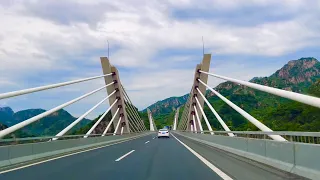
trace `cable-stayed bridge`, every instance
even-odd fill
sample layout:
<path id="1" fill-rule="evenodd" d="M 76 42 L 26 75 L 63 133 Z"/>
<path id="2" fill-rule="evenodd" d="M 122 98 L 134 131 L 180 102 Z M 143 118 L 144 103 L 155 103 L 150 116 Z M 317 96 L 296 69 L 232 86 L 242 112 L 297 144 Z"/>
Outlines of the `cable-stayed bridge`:
<path id="1" fill-rule="evenodd" d="M 145 126 L 145 121 L 140 117 L 139 113 L 130 99 L 120 79 L 120 73 L 117 68 L 110 63 L 108 58 L 102 56 L 101 61 L 103 75 L 96 76 L 0 94 L 0 100 L 61 87 L 96 79 L 104 79 L 105 85 L 68 101 L 40 114 L 0 131 L 0 179 L 6 180 L 21 179 L 223 179 L 227 180 L 236 179 L 250 179 L 254 180 L 267 179 L 320 179 L 320 132 L 278 132 L 271 129 L 208 85 L 208 78 L 218 78 L 274 95 L 293 100 L 308 105 L 320 108 L 320 99 L 315 97 L 235 79 L 209 72 L 211 58 L 211 54 L 204 54 L 203 59 L 195 68 L 193 83 L 188 100 L 180 117 L 178 108 L 172 124 L 171 139 L 157 139 L 157 128 L 150 110 L 148 108 L 148 116 L 149 126 Z M 39 120 L 100 91 L 107 91 L 106 95 L 90 109 L 54 136 L 44 137 L 32 137 L 16 139 L 9 138 L 11 134 Z M 227 125 L 211 103 L 206 98 L 206 90 L 210 91 L 261 131 L 233 131 Z M 110 105 L 100 117 L 85 134 L 77 135 L 68 135 L 69 131 L 99 106 L 108 101 Z M 209 120 L 203 109 L 207 105 L 225 131 L 213 131 Z M 92 134 L 109 112 L 113 115 L 101 134 Z"/>

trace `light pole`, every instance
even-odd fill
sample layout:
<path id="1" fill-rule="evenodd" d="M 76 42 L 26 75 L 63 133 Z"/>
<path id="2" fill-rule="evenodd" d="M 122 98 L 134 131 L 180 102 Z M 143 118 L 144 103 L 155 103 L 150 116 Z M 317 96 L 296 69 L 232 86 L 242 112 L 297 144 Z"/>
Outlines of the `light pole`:
<path id="1" fill-rule="evenodd" d="M 203 56 L 204 54 L 204 42 L 203 37 L 202 35 L 202 39 L 203 49 Z"/>
<path id="2" fill-rule="evenodd" d="M 108 59 L 110 59 L 109 56 L 109 41 L 107 39 L 108 49 Z"/>

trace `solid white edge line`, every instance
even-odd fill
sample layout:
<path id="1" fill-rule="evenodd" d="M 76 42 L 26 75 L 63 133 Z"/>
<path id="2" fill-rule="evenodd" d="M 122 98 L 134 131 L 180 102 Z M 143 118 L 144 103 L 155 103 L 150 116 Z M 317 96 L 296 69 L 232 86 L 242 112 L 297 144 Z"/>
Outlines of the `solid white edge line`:
<path id="1" fill-rule="evenodd" d="M 95 148 L 85 150 L 73 153 L 64 155 L 62 156 L 57 157 L 45 160 L 30 164 L 24 166 L 18 167 L 11 169 L 3 171 L 0 172 L 0 174 L 2 174 L 13 171 L 25 168 L 39 164 L 40 164 L 51 161 L 62 158 L 78 154 L 85 152 L 102 148 L 118 144 L 132 140 L 142 137 L 140 136 L 130 139 L 125 140 L 106 145 L 97 147 Z"/>
<path id="2" fill-rule="evenodd" d="M 173 137 L 187 149 L 199 159 L 212 170 L 223 179 L 226 180 L 233 180 L 232 178 L 219 169 L 203 157 L 195 151 L 185 144 L 172 134 Z"/>
<path id="3" fill-rule="evenodd" d="M 114 161 L 118 161 L 117 162 L 121 160 L 135 151 L 136 150 L 131 150 L 131 151 L 125 154 L 119 158 Z"/>
<path id="4" fill-rule="evenodd" d="M 144 143 L 146 144 L 150 142 L 151 141 L 147 141 L 147 142 Z"/>

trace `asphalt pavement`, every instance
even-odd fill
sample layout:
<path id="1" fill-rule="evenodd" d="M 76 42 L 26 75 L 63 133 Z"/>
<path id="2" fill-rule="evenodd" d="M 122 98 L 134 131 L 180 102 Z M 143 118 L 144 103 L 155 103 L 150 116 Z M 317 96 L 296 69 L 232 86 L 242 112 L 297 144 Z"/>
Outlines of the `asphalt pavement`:
<path id="1" fill-rule="evenodd" d="M 188 139 L 181 136 L 175 135 L 181 142 L 177 140 L 172 136 L 169 138 L 157 138 L 156 133 L 147 136 L 98 149 L 65 157 L 0 174 L 0 180 L 59 180 L 104 180 L 108 179 L 125 180 L 184 180 L 192 180 L 196 179 L 203 180 L 213 180 L 226 179 L 259 180 L 270 179 L 274 180 L 291 179 L 300 179 L 300 178 L 277 170 L 224 152 L 206 145 Z M 183 143 L 198 153 L 204 160 L 198 157 L 182 144 Z M 226 174 L 226 176 L 221 176 L 221 172 Z M 207 159 L 208 163 L 204 163 Z"/>
<path id="2" fill-rule="evenodd" d="M 1 180 L 50 180 L 74 180 L 78 179 L 89 180 L 101 179 L 138 180 L 148 179 L 152 180 L 189 179 L 222 179 L 177 141 L 173 138 L 155 138 L 156 134 L 154 134 L 118 144 L 78 154 L 47 162 L 24 168 L 1 174 L 0 175 Z"/>

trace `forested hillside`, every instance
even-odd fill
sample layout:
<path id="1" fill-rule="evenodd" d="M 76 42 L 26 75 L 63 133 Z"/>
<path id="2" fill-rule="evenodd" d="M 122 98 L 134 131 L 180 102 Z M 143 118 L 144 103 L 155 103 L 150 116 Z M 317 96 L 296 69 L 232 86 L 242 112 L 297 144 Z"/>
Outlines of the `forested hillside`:
<path id="1" fill-rule="evenodd" d="M 39 121 L 33 123 L 15 132 L 11 135 L 8 135 L 8 137 L 12 137 L 12 135 L 15 137 L 43 136 L 52 136 L 58 133 L 74 121 L 76 118 L 71 115 L 71 114 L 64 110 L 60 110 L 55 112 L 48 116 L 39 120 Z M 19 111 L 14 113 L 10 107 L 4 107 L 0 109 L 0 130 L 11 126 L 21 122 L 35 116 L 41 114 L 47 110 L 41 109 L 30 109 Z M 87 119 L 84 119 L 72 129 L 71 132 L 80 128 L 86 125 L 91 121 Z"/>
<path id="2" fill-rule="evenodd" d="M 275 130 L 313 131 L 320 131 L 320 114 L 319 109 L 283 98 L 259 91 L 240 85 L 229 82 L 223 82 L 215 88 L 218 92 L 249 113 L 272 129 Z M 319 88 L 320 68 L 320 64 L 318 60 L 314 58 L 300 58 L 302 59 L 289 61 L 288 63 L 269 77 L 256 77 L 249 81 L 251 82 L 296 92 L 320 97 Z M 207 91 L 206 97 L 229 127 L 233 130 L 257 130 L 256 128 L 238 113 L 221 100 L 210 91 Z M 222 130 L 221 126 L 209 108 L 205 105 L 204 110 L 213 128 L 217 130 Z M 172 123 L 169 121 L 161 120 L 170 116 L 170 111 L 169 113 L 157 115 L 155 119 L 158 119 L 162 122 Z M 168 125 L 165 123 L 157 123 L 163 125 Z M 186 94 L 183 98 L 188 99 Z M 152 107 L 157 107 L 157 105 L 153 105 Z M 169 107 L 165 107 L 167 110 Z M 203 124 L 205 128 L 204 121 Z"/>

